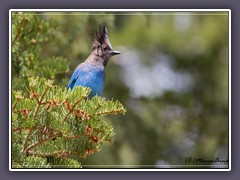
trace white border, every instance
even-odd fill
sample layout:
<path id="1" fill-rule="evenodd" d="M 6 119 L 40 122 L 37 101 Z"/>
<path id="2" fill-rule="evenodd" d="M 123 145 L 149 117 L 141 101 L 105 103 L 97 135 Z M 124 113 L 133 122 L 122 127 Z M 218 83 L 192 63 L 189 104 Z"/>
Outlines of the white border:
<path id="1" fill-rule="evenodd" d="M 229 9 L 10 9 L 9 12 L 9 171 L 231 171 L 231 10 Z M 119 169 L 12 169 L 11 164 L 11 141 L 12 143 L 11 134 L 11 113 L 12 115 L 11 106 L 11 79 L 12 81 L 11 72 L 11 33 L 11 13 L 15 11 L 36 12 L 43 12 L 41 11 L 50 12 L 104 12 L 102 11 L 109 12 L 161 12 L 159 13 L 166 12 L 185 12 L 189 13 L 194 11 L 201 12 L 228 12 L 229 16 L 229 57 L 228 55 L 229 61 L 229 70 L 228 74 L 229 78 L 228 81 L 229 101 L 229 168 L 227 169 L 216 168 L 216 169 L 212 168 L 208 169 L 156 169 L 129 169 L 125 168 Z"/>

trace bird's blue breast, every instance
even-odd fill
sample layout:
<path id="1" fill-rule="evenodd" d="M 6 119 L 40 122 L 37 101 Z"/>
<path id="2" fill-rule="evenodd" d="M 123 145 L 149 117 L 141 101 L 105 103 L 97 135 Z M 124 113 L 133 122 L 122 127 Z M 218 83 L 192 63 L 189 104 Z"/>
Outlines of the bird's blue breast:
<path id="1" fill-rule="evenodd" d="M 96 95 L 102 96 L 100 95 L 102 95 L 105 82 L 105 72 L 103 68 L 96 66 L 91 66 L 87 64 L 81 64 L 75 69 L 67 87 L 68 88 L 74 89 L 77 86 L 82 86 L 91 88 L 91 92 L 89 96 L 90 98 Z"/>

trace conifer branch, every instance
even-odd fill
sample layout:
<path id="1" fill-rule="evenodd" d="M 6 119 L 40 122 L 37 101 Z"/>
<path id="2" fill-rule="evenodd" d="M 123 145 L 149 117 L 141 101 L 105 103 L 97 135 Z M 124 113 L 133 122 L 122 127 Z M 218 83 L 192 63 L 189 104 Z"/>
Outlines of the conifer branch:
<path id="1" fill-rule="evenodd" d="M 17 98 L 15 104 L 14 103 L 12 110 L 13 108 L 13 112 L 16 108 L 16 106 L 20 99 Z"/>
<path id="2" fill-rule="evenodd" d="M 14 126 L 12 131 L 17 132 L 15 135 L 22 139 L 24 143 L 22 152 L 26 155 L 37 157 L 47 157 L 51 156 L 54 158 L 63 158 L 70 157 L 70 155 L 77 155 L 83 157 L 90 155 L 98 151 L 99 146 L 105 142 L 112 142 L 112 138 L 114 134 L 111 126 L 102 121 L 102 116 L 109 114 L 118 114 L 116 113 L 124 114 L 126 110 L 118 101 L 109 100 L 99 97 L 85 101 L 80 104 L 83 99 L 88 98 L 84 95 L 88 93 L 88 89 L 81 87 L 77 88 L 74 93 L 68 91 L 62 91 L 58 86 L 52 86 L 53 81 L 42 78 L 29 78 L 29 83 L 30 89 L 28 98 L 19 98 L 22 92 L 18 92 L 14 97 L 18 97 L 14 104 L 21 103 L 19 109 L 15 109 L 19 106 L 14 106 L 14 111 L 12 112 L 18 114 L 15 117 L 21 116 L 28 121 L 20 121 L 19 127 Z M 35 161 L 44 162 L 40 159 L 30 159 L 26 163 L 37 162 Z M 42 124 L 38 125 L 37 119 L 42 119 Z M 84 120 L 90 120 L 84 122 L 78 121 L 78 117 Z M 62 122 L 67 120 L 69 118 L 68 123 L 62 125 Z M 81 94 L 75 101 L 76 95 L 73 93 Z M 86 112 L 86 106 L 90 113 Z M 31 105 L 36 107 L 31 109 Z M 49 149 L 45 150 L 47 146 Z M 35 166 L 42 167 L 37 165 Z"/>
<path id="3" fill-rule="evenodd" d="M 43 99 L 50 87 L 51 86 L 47 86 L 47 87 L 44 92 L 40 99 L 40 101 L 37 99 L 38 104 L 37 109 L 34 116 L 33 120 L 35 120 L 38 114 L 40 107 L 42 104 Z M 33 91 L 33 93 L 34 93 L 34 92 Z"/>
<path id="4" fill-rule="evenodd" d="M 13 46 L 17 40 L 18 39 L 21 32 L 22 28 L 24 28 L 25 25 L 26 27 L 27 21 L 28 23 L 27 19 L 24 18 L 21 22 L 16 35 L 12 43 Z"/>
<path id="5" fill-rule="evenodd" d="M 24 144 L 24 151 L 26 151 L 28 143 L 30 139 L 31 134 L 32 136 L 33 128 L 32 128 L 30 129 Z"/>
<path id="6" fill-rule="evenodd" d="M 58 133 L 54 135 L 50 137 L 49 137 L 37 142 L 38 143 L 36 143 L 32 145 L 25 149 L 27 150 L 25 150 L 28 154 L 29 151 L 42 144 L 48 141 L 58 137 L 61 137 L 61 134 L 58 134 Z"/>
<path id="7" fill-rule="evenodd" d="M 77 104 L 81 102 L 81 100 L 85 98 L 83 95 L 79 100 L 75 102 L 73 106 L 70 108 L 68 113 L 65 117 L 63 121 L 64 123 L 68 117 L 74 110 L 74 109 L 77 105 Z"/>
<path id="8" fill-rule="evenodd" d="M 123 113 L 126 111 L 123 109 L 118 110 L 107 111 L 101 112 L 97 112 L 96 115 L 100 115 L 113 114 Z"/>
<path id="9" fill-rule="evenodd" d="M 27 50 L 27 49 L 33 45 L 36 45 L 36 40 L 32 39 L 34 40 L 30 40 L 32 41 L 24 47 L 21 52 L 18 56 L 21 56 L 23 52 Z"/>
<path id="10" fill-rule="evenodd" d="M 28 154 L 31 155 L 42 157 L 55 157 L 64 158 L 62 159 L 66 158 L 71 155 L 75 155 L 71 152 L 63 151 L 57 151 L 53 153 L 42 153 L 31 151 L 29 151 Z"/>
<path id="11" fill-rule="evenodd" d="M 81 134 L 73 136 L 69 136 L 63 135 L 62 137 L 66 139 L 72 139 L 81 138 L 83 136 L 82 132 Z"/>
<path id="12" fill-rule="evenodd" d="M 35 114 L 33 118 L 34 121 L 37 117 L 41 104 L 41 103 L 43 100 L 43 99 L 50 87 L 48 85 L 44 92 L 42 96 L 41 97 L 40 101 L 35 97 L 37 96 L 33 96 L 37 99 L 38 104 Z M 24 151 L 27 151 L 28 147 L 27 149 L 27 145 L 31 136 L 33 132 L 33 128 L 31 128 L 25 141 L 24 146 Z M 33 88 L 32 90 L 33 94 L 34 94 Z"/>

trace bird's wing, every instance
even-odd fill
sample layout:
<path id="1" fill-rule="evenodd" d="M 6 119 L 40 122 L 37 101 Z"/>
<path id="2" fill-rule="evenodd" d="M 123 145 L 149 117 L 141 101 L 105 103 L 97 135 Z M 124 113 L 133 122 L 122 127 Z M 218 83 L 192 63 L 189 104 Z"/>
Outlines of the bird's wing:
<path id="1" fill-rule="evenodd" d="M 81 68 L 82 64 L 79 64 L 76 69 L 75 69 L 69 82 L 67 88 L 67 89 L 71 88 L 72 90 L 80 74 L 81 70 Z"/>

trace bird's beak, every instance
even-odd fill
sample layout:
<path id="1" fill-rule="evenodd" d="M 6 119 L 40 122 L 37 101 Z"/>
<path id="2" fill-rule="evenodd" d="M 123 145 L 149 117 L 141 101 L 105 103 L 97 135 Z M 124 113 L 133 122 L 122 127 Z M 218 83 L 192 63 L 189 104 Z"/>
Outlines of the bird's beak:
<path id="1" fill-rule="evenodd" d="M 113 55 L 117 55 L 122 53 L 120 51 L 112 50 L 111 53 Z"/>

